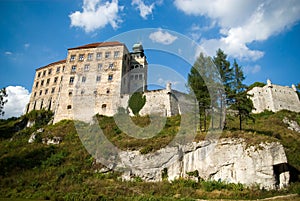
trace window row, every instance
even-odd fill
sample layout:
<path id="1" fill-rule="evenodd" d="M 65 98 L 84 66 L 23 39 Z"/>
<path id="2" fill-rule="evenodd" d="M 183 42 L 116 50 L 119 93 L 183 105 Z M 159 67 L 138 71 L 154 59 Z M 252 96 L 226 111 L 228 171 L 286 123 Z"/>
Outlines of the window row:
<path id="1" fill-rule="evenodd" d="M 112 58 L 112 52 L 110 51 L 106 51 L 105 53 L 104 51 L 104 55 L 102 52 L 97 52 L 96 54 L 92 53 L 88 53 L 87 55 L 83 54 L 79 54 L 78 57 L 78 61 L 84 61 L 86 56 L 86 60 L 88 61 L 92 61 L 94 58 L 94 56 L 96 60 L 100 60 L 104 58 L 107 59 L 108 59 Z M 120 51 L 114 51 L 113 54 L 113 58 L 118 58 L 120 57 Z M 72 62 L 76 60 L 76 56 L 78 56 L 74 54 L 70 56 L 70 62 Z"/>
<path id="2" fill-rule="evenodd" d="M 75 77 L 73 76 L 71 76 L 69 80 L 69 84 L 71 85 L 74 84 L 75 80 Z M 87 79 L 86 76 L 82 76 L 81 78 L 81 82 L 84 83 L 88 80 Z M 107 79 L 108 81 L 112 81 L 113 79 L 113 74 L 109 74 Z M 101 81 L 101 77 L 102 76 L 98 75 L 96 77 L 96 82 L 100 82 Z"/>
<path id="3" fill-rule="evenodd" d="M 40 78 L 42 76 L 43 77 L 47 75 L 47 74 L 50 75 L 51 75 L 53 71 L 51 67 L 50 69 L 46 70 L 45 70 L 42 72 L 38 72 L 37 77 Z M 57 68 L 56 66 L 56 73 L 64 72 L 65 68 L 65 66 L 62 66 L 62 69 L 59 65 Z M 48 70 L 48 74 L 47 72 Z"/>
<path id="4" fill-rule="evenodd" d="M 130 75 L 130 80 L 143 80 L 144 76 L 143 74 L 134 74 Z"/>
<path id="5" fill-rule="evenodd" d="M 132 64 L 130 68 L 131 70 L 134 69 L 140 68 L 144 68 L 144 66 L 139 64 Z"/>
<path id="6" fill-rule="evenodd" d="M 35 87 L 38 88 L 39 86 L 43 87 L 45 83 L 46 87 L 47 86 L 50 84 L 51 80 L 51 78 L 48 78 L 48 79 L 35 82 Z M 54 77 L 53 82 L 53 84 L 57 84 L 59 77 L 57 76 L 58 77 Z M 60 81 L 62 81 L 63 80 L 63 76 L 61 76 Z"/>
<path id="7" fill-rule="evenodd" d="M 91 68 L 90 64 L 85 64 L 83 68 L 83 71 L 87 72 L 87 70 L 88 72 Z M 109 63 L 106 68 L 108 69 L 112 69 L 111 70 L 115 68 L 116 64 L 117 63 Z M 71 73 L 76 73 L 77 69 L 77 65 L 72 65 L 71 69 Z M 103 69 L 103 65 L 102 63 L 98 63 L 97 68 L 98 72 L 99 71 Z"/>
<path id="8" fill-rule="evenodd" d="M 38 96 L 44 95 L 42 94 L 47 95 L 49 93 L 50 93 L 49 89 L 45 89 L 44 91 L 42 90 L 40 90 L 38 94 L 40 95 Z M 55 93 L 55 89 L 56 90 L 54 86 L 51 90 L 51 95 L 52 94 Z M 37 96 L 37 92 L 34 92 L 34 95 L 32 96 L 36 97 Z"/>

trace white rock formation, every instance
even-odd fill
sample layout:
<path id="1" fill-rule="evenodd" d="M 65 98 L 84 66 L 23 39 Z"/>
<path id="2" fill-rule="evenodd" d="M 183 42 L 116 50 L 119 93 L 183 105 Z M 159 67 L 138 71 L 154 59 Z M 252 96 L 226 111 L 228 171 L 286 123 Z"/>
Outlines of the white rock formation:
<path id="1" fill-rule="evenodd" d="M 288 129 L 295 131 L 299 133 L 300 133 L 300 127 L 296 121 L 292 120 L 289 120 L 286 116 L 283 120 L 284 123 L 288 125 Z"/>
<path id="2" fill-rule="evenodd" d="M 157 151 L 157 152 L 144 155 L 140 154 L 139 151 L 124 151 L 120 153 L 122 161 L 118 166 L 127 168 L 122 179 L 129 180 L 137 176 L 146 181 L 158 181 L 162 180 L 162 172 L 167 172 L 168 180 L 173 180 L 177 178 L 188 178 L 188 172 L 198 171 L 200 177 L 206 180 L 219 180 L 234 183 L 241 183 L 247 185 L 258 185 L 262 188 L 269 189 L 281 188 L 287 186 L 289 181 L 289 173 L 287 169 L 287 159 L 282 145 L 276 142 L 270 143 L 262 143 L 258 145 L 252 146 L 247 145 L 242 139 L 232 139 L 227 138 L 221 139 L 217 142 L 207 141 L 203 141 L 182 146 L 174 147 L 167 147 Z"/>

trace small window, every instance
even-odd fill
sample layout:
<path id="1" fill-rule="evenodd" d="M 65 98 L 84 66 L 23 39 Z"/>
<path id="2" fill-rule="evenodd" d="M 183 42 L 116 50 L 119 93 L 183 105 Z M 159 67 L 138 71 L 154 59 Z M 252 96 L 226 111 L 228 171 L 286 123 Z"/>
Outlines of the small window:
<path id="1" fill-rule="evenodd" d="M 49 85 L 50 81 L 50 77 L 48 80 L 47 78 L 46 85 Z"/>
<path id="2" fill-rule="evenodd" d="M 54 80 L 55 85 L 57 83 L 58 77 L 55 77 Z"/>
<path id="3" fill-rule="evenodd" d="M 52 71 L 52 69 L 49 69 L 48 71 L 48 75 L 51 75 Z"/>
<path id="4" fill-rule="evenodd" d="M 132 74 L 130 77 L 130 80 L 133 80 L 134 78 L 134 76 Z"/>
<path id="5" fill-rule="evenodd" d="M 84 67 L 84 71 L 89 71 L 90 67 L 89 63 L 88 65 L 87 63 Z"/>
<path id="6" fill-rule="evenodd" d="M 70 77 L 69 84 L 73 84 L 74 82 L 74 77 Z"/>
<path id="7" fill-rule="evenodd" d="M 51 93 L 54 93 L 55 92 L 55 88 L 52 88 Z"/>
<path id="8" fill-rule="evenodd" d="M 70 57 L 70 61 L 74 61 L 75 59 L 75 55 L 71 55 Z"/>
<path id="9" fill-rule="evenodd" d="M 82 80 L 83 83 L 86 82 L 86 77 L 84 76 L 83 75 Z"/>
<path id="10" fill-rule="evenodd" d="M 105 59 L 111 58 L 110 57 L 111 52 L 105 52 Z"/>
<path id="11" fill-rule="evenodd" d="M 39 94 L 41 97 L 42 93 L 42 90 L 40 90 Z"/>
<path id="12" fill-rule="evenodd" d="M 140 65 L 140 68 L 144 68 L 144 66 L 142 65 Z"/>
<path id="13" fill-rule="evenodd" d="M 57 67 L 56 69 L 56 73 L 59 73 L 60 71 L 60 67 Z"/>
<path id="14" fill-rule="evenodd" d="M 37 76 L 39 78 L 41 76 L 41 72 L 39 72 Z"/>
<path id="15" fill-rule="evenodd" d="M 45 85 L 44 84 L 44 80 L 41 81 L 41 86 Z"/>
<path id="16" fill-rule="evenodd" d="M 48 92 L 48 89 L 45 90 L 45 96 Z"/>
<path id="17" fill-rule="evenodd" d="M 110 89 L 107 89 L 106 92 L 108 95 L 110 93 Z"/>
<path id="18" fill-rule="evenodd" d="M 36 82 L 35 88 L 36 87 L 37 88 L 39 84 L 39 82 Z"/>
<path id="19" fill-rule="evenodd" d="M 72 107 L 73 106 L 69 105 L 68 104 L 67 109 L 72 109 Z"/>
<path id="20" fill-rule="evenodd" d="M 93 53 L 89 53 L 87 59 L 89 61 L 91 61 L 93 58 Z"/>
<path id="21" fill-rule="evenodd" d="M 109 81 L 113 80 L 113 75 L 111 73 L 109 76 L 108 74 L 108 79 Z"/>
<path id="22" fill-rule="evenodd" d="M 71 69 L 72 74 L 73 73 L 76 72 L 76 65 L 73 65 Z"/>
<path id="23" fill-rule="evenodd" d="M 84 54 L 80 54 L 79 57 L 79 61 L 84 61 Z"/>
<path id="24" fill-rule="evenodd" d="M 46 70 L 44 71 L 43 72 L 43 76 L 47 75 L 46 74 Z"/>
<path id="25" fill-rule="evenodd" d="M 114 67 L 114 63 L 110 63 L 109 65 L 109 69 L 113 69 Z"/>
<path id="26" fill-rule="evenodd" d="M 98 60 L 102 59 L 102 53 L 100 52 L 99 51 L 96 55 L 96 59 Z"/>
<path id="27" fill-rule="evenodd" d="M 107 105 L 106 104 L 102 104 L 102 109 L 106 109 Z"/>
<path id="28" fill-rule="evenodd" d="M 119 51 L 115 51 L 114 54 L 114 58 L 118 58 L 120 56 L 120 52 Z"/>
<path id="29" fill-rule="evenodd" d="M 136 74 L 135 76 L 135 80 L 138 80 L 138 75 Z"/>
<path id="30" fill-rule="evenodd" d="M 143 79 L 143 75 L 141 74 L 139 74 L 139 80 L 142 80 Z"/>
<path id="31" fill-rule="evenodd" d="M 98 70 L 99 72 L 102 68 L 103 64 L 101 63 L 99 63 L 98 66 Z"/>
<path id="32" fill-rule="evenodd" d="M 100 82 L 101 78 L 101 76 L 99 74 L 96 78 L 96 82 Z"/>
<path id="33" fill-rule="evenodd" d="M 36 92 L 34 92 L 34 97 L 36 97 Z"/>
<path id="34" fill-rule="evenodd" d="M 65 69 L 65 66 L 63 66 L 62 71 L 63 73 Z"/>
<path id="35" fill-rule="evenodd" d="M 69 91 L 68 95 L 71 96 L 72 96 L 73 92 L 72 94 L 72 91 Z"/>

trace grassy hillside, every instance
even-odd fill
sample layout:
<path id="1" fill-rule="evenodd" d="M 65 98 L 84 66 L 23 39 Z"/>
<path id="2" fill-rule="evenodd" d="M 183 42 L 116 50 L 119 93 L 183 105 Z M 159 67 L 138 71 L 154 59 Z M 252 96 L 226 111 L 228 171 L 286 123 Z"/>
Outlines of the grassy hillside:
<path id="1" fill-rule="evenodd" d="M 74 127 L 74 122 L 65 120 L 53 125 L 47 125 L 46 119 L 49 115 L 37 113 L 33 115 L 0 122 L 0 197 L 11 198 L 26 198 L 42 200 L 161 200 L 184 200 L 224 198 L 237 199 L 254 199 L 293 193 L 300 193 L 300 185 L 297 181 L 288 189 L 280 191 L 269 191 L 259 190 L 257 186 L 247 187 L 240 184 L 229 184 L 213 181 L 202 181 L 198 183 L 193 181 L 180 179 L 170 183 L 166 181 L 154 183 L 147 183 L 136 177 L 134 181 L 120 181 L 118 172 L 100 173 L 96 171 L 101 167 L 88 153 L 83 146 Z M 299 133 L 289 130 L 281 120 L 285 117 L 296 120 L 300 123 L 300 114 L 283 111 L 275 114 L 267 112 L 255 116 L 255 123 L 249 121 L 244 125 L 245 131 L 238 131 L 238 121 L 234 118 L 228 118 L 226 130 L 222 133 L 222 137 L 242 137 L 252 144 L 262 141 L 279 141 L 285 146 L 289 162 L 296 171 L 300 170 L 300 142 Z M 156 136 L 150 139 L 140 140 L 126 135 L 118 128 L 112 117 L 97 116 L 100 125 L 108 139 L 121 149 L 139 150 L 143 153 L 147 153 L 163 147 L 169 143 L 177 132 L 180 124 L 181 116 L 176 116 L 168 119 L 164 129 Z M 46 137 L 50 138 L 54 136 L 63 137 L 62 143 L 58 145 L 48 145 L 42 144 L 41 139 Z M 29 144 L 28 140 L 31 134 L 41 127 L 45 129 L 38 137 L 35 143 Z M 149 117 L 140 117 L 132 119 L 135 123 L 142 126 L 149 124 Z M 33 128 L 23 128 L 29 118 L 38 122 Z M 204 133 L 199 133 L 197 139 L 203 138 Z"/>

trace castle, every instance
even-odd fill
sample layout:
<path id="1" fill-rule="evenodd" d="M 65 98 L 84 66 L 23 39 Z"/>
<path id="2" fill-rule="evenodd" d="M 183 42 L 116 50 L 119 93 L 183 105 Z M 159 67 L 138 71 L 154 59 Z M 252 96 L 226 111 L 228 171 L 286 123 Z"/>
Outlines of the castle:
<path id="1" fill-rule="evenodd" d="M 287 110 L 296 112 L 300 112 L 300 101 L 298 96 L 296 92 L 297 90 L 294 84 L 292 87 L 282 86 L 272 84 L 270 80 L 267 80 L 267 84 L 265 86 L 261 87 L 255 87 L 249 91 L 248 90 L 248 94 L 252 95 L 250 97 L 253 103 L 255 109 L 251 112 L 255 113 L 259 113 L 265 111 L 263 110 L 267 110 L 275 112 L 282 110 Z"/>
<path id="2" fill-rule="evenodd" d="M 26 112 L 43 109 L 54 111 L 54 123 L 64 119 L 76 119 L 75 114 L 79 114 L 81 120 L 85 120 L 89 115 L 102 114 L 100 115 L 112 116 L 118 112 L 119 107 L 128 108 L 128 101 L 131 93 L 138 92 L 142 92 L 146 98 L 146 103 L 140 112 L 141 115 L 156 113 L 165 116 L 171 116 L 179 113 L 184 109 L 179 106 L 179 99 L 187 103 L 183 93 L 171 89 L 171 84 L 167 85 L 166 89 L 149 91 L 147 89 L 147 79 L 148 65 L 142 44 L 134 44 L 131 52 L 129 52 L 125 44 L 118 42 L 99 42 L 68 49 L 67 58 L 36 69 L 36 73 L 32 89 L 30 100 L 27 106 Z"/>

